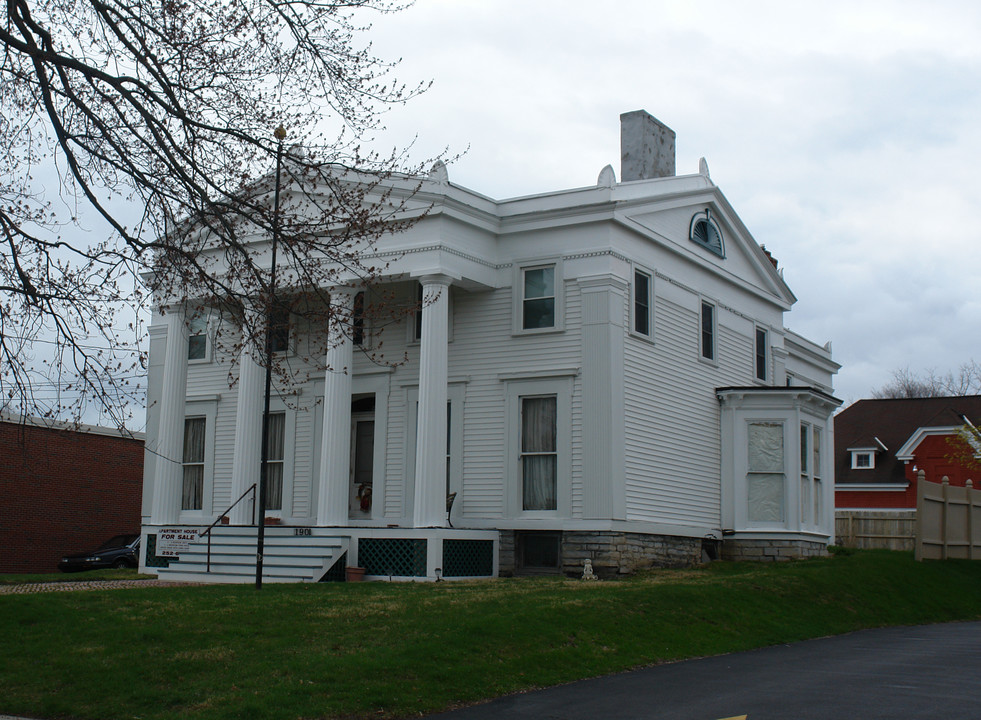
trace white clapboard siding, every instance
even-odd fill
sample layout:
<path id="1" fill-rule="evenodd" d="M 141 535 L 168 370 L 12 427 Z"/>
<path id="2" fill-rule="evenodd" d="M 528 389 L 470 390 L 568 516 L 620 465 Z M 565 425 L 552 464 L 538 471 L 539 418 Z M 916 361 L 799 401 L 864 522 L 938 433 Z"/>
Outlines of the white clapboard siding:
<path id="1" fill-rule="evenodd" d="M 658 296 L 655 301 L 655 345 L 630 337 L 625 350 L 627 519 L 683 524 L 717 525 L 720 512 L 720 473 L 719 408 L 714 392 L 715 387 L 749 383 L 752 369 L 751 339 L 735 333 L 727 324 L 724 309 L 719 314 L 717 342 L 718 365 L 698 361 L 699 318 L 694 301 L 686 308 Z"/>

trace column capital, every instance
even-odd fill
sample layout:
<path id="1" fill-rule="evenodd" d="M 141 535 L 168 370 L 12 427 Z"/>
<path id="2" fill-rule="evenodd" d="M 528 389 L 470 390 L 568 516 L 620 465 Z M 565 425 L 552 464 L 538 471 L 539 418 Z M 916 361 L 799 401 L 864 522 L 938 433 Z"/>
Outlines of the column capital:
<path id="1" fill-rule="evenodd" d="M 417 278 L 418 282 L 425 287 L 429 285 L 440 285 L 446 287 L 451 286 L 456 279 L 446 274 L 438 273 L 431 273 L 429 274 L 422 275 Z"/>

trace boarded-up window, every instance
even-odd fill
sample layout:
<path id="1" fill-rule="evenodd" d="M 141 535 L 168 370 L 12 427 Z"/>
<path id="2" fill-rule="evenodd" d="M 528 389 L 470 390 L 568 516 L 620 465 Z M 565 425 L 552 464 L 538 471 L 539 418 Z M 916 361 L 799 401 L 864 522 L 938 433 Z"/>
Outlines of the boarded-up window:
<path id="1" fill-rule="evenodd" d="M 784 486 L 784 440 L 783 425 L 779 423 L 750 423 L 748 427 L 748 469 L 747 480 L 748 502 L 748 518 L 750 522 L 763 523 L 773 523 L 784 522 L 785 491 Z"/>

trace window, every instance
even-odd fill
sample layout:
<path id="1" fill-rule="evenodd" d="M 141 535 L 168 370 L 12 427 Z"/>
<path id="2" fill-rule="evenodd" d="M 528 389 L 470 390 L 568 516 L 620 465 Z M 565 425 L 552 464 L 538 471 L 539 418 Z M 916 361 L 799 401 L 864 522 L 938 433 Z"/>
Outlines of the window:
<path id="1" fill-rule="evenodd" d="M 542 397 L 521 397 L 521 436 L 520 455 L 522 494 L 522 509 L 526 511 L 557 510 L 557 405 L 555 396 Z"/>
<path id="2" fill-rule="evenodd" d="M 186 418 L 183 449 L 183 459 L 182 510 L 201 510 L 203 506 L 205 458 L 206 418 L 202 417 Z"/>
<path id="3" fill-rule="evenodd" d="M 448 399 L 447 403 L 446 442 L 446 493 L 448 497 L 451 492 L 451 471 L 452 449 L 452 401 Z"/>
<path id="4" fill-rule="evenodd" d="M 802 525 L 809 524 L 811 520 L 811 480 L 809 468 L 810 458 L 810 426 L 806 424 L 800 424 L 800 478 L 801 482 L 800 493 L 800 521 Z"/>
<path id="5" fill-rule="evenodd" d="M 525 531 L 516 531 L 515 536 L 516 563 L 518 572 L 524 571 L 532 573 L 551 572 L 558 572 L 561 568 L 561 532 Z"/>
<path id="6" fill-rule="evenodd" d="M 522 271 L 522 329 L 542 329 L 555 327 L 556 302 L 555 283 L 555 265 L 542 267 L 527 268 Z"/>
<path id="7" fill-rule="evenodd" d="M 693 216 L 690 225 L 690 240 L 716 255 L 724 258 L 724 245 L 721 231 L 710 215 L 710 210 L 706 210 Z"/>
<path id="8" fill-rule="evenodd" d="M 752 523 L 781 523 L 785 521 L 784 510 L 785 500 L 784 477 L 784 446 L 783 425 L 779 423 L 754 422 L 748 424 L 748 472 L 747 476 L 748 494 L 748 520 Z"/>
<path id="9" fill-rule="evenodd" d="M 822 517 L 823 509 L 822 502 L 823 488 L 822 481 L 821 446 L 822 434 L 820 429 L 815 427 L 813 430 L 813 441 L 812 445 L 813 459 L 811 468 L 813 479 L 814 500 L 813 501 L 813 516 L 814 524 L 818 526 L 822 523 Z"/>
<path id="10" fill-rule="evenodd" d="M 765 382 L 768 377 L 768 334 L 766 330 L 761 328 L 756 328 L 755 335 L 755 378 Z"/>
<path id="11" fill-rule="evenodd" d="M 189 320 L 188 360 L 193 361 L 204 361 L 208 360 L 208 319 L 207 315 L 198 313 Z"/>
<path id="12" fill-rule="evenodd" d="M 268 433 L 266 445 L 267 460 L 265 482 L 265 506 L 267 510 L 281 510 L 282 506 L 285 457 L 285 443 L 286 413 L 270 413 L 268 419 Z"/>
<path id="13" fill-rule="evenodd" d="M 801 460 L 800 472 L 801 476 L 801 526 L 819 527 L 822 521 L 822 496 L 823 492 L 821 452 L 822 438 L 821 428 L 803 423 L 800 427 L 801 438 L 800 442 Z"/>
<path id="14" fill-rule="evenodd" d="M 874 460 L 874 452 L 870 451 L 852 451 L 852 469 L 874 469 L 875 465 Z"/>
<path id="15" fill-rule="evenodd" d="M 353 301 L 352 316 L 352 341 L 354 345 L 359 346 L 364 345 L 365 329 L 365 294 L 363 291 L 356 294 Z"/>
<path id="16" fill-rule="evenodd" d="M 653 334 L 652 313 L 653 285 L 651 275 L 636 269 L 634 273 L 633 300 L 634 311 L 633 326 L 633 332 L 651 338 Z"/>
<path id="17" fill-rule="evenodd" d="M 269 341 L 272 352 L 276 353 L 289 351 L 290 347 L 290 311 L 288 307 L 276 307 L 272 311 L 269 328 Z"/>
<path id="18" fill-rule="evenodd" d="M 414 315 L 414 340 L 419 341 L 422 336 L 423 310 L 423 287 L 421 283 L 417 283 L 416 304 L 417 309 Z"/>
<path id="19" fill-rule="evenodd" d="M 716 333 L 716 309 L 714 305 L 706 301 L 702 301 L 701 306 L 700 331 L 700 352 L 702 358 L 711 361 L 715 361 L 716 357 L 715 339 Z"/>

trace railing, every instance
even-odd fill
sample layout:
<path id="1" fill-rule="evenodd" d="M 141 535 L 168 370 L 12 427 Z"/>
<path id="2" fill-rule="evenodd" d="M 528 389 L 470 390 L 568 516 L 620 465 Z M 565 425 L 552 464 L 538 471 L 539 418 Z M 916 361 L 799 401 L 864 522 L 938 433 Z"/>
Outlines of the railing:
<path id="1" fill-rule="evenodd" d="M 251 493 L 253 502 L 252 507 L 252 525 L 255 525 L 255 499 L 256 485 L 254 482 L 248 489 L 219 516 L 199 537 L 207 536 L 208 540 L 207 553 L 207 563 L 206 572 L 210 572 L 211 546 L 212 537 L 211 532 L 215 526 L 221 523 L 222 520 L 227 518 L 230 511 L 247 496 Z"/>

